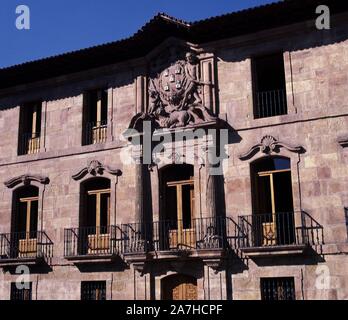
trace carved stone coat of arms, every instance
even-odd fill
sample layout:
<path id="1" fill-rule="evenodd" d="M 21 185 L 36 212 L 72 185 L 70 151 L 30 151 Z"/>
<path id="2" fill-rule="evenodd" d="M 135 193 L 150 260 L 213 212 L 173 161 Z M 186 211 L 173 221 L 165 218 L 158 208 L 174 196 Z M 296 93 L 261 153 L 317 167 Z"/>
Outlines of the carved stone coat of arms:
<path id="1" fill-rule="evenodd" d="M 147 112 L 137 114 L 131 121 L 130 128 L 138 128 L 140 122 L 147 120 L 151 121 L 156 128 L 169 128 L 184 127 L 190 125 L 195 125 L 215 120 L 217 118 L 202 104 L 201 89 L 203 85 L 211 86 L 213 83 L 205 83 L 199 79 L 198 58 L 192 53 L 186 53 L 186 60 L 180 60 L 175 62 L 154 77 L 149 79 L 148 88 L 149 104 Z"/>

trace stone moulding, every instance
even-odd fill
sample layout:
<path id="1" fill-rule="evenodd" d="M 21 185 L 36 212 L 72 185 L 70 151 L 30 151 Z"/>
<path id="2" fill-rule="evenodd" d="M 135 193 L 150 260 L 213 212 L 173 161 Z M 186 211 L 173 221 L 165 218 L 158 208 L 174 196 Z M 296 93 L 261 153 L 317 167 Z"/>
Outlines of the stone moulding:
<path id="1" fill-rule="evenodd" d="M 93 175 L 91 176 L 103 175 L 104 171 L 112 175 L 120 176 L 122 175 L 122 171 L 118 169 L 113 169 L 107 166 L 105 166 L 97 160 L 93 160 L 89 162 L 88 166 L 87 166 L 71 177 L 75 180 L 79 180 L 81 179 L 88 174 Z"/>
<path id="2" fill-rule="evenodd" d="M 241 160 L 245 160 L 253 157 L 256 153 L 261 151 L 263 153 L 268 155 L 278 151 L 280 148 L 284 148 L 292 152 L 300 153 L 304 152 L 305 149 L 301 146 L 293 146 L 289 144 L 279 141 L 275 138 L 273 136 L 267 135 L 261 139 L 261 142 L 253 146 L 246 152 L 239 155 L 238 158 Z"/>
<path id="3" fill-rule="evenodd" d="M 25 185 L 29 185 L 32 181 L 37 182 L 41 184 L 48 184 L 49 182 L 49 178 L 44 176 L 27 174 L 26 175 L 22 175 L 11 179 L 4 182 L 5 186 L 9 188 L 12 188 L 19 184 L 23 183 Z"/>
<path id="4" fill-rule="evenodd" d="M 338 143 L 343 147 L 347 147 L 348 145 L 348 137 L 344 137 L 346 138 L 342 138 L 338 140 Z"/>

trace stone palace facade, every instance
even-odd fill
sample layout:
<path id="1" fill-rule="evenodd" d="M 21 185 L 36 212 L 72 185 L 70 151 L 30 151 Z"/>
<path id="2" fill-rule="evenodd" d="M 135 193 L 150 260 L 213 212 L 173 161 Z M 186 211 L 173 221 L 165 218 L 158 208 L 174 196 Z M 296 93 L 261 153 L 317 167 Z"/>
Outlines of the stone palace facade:
<path id="1" fill-rule="evenodd" d="M 329 30 L 316 28 L 317 7 L 322 1 L 294 0 L 281 2 L 190 23 L 162 14 L 157 15 L 130 38 L 103 45 L 6 68 L 0 70 L 0 299 L 158 300 L 163 299 L 244 300 L 248 299 L 277 300 L 346 299 L 348 295 L 348 6 L 345 1 L 325 1 L 331 12 Z"/>

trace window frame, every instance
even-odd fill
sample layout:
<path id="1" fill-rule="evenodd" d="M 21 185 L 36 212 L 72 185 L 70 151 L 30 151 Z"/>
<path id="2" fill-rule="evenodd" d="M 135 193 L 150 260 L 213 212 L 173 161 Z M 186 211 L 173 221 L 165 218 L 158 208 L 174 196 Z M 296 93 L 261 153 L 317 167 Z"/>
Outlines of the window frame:
<path id="1" fill-rule="evenodd" d="M 296 300 L 295 278 L 293 277 L 266 277 L 264 278 L 260 278 L 260 286 L 261 300 L 263 301 L 286 300 Z M 279 299 L 280 296 L 279 291 L 280 287 L 284 292 L 288 291 L 287 295 L 283 299 Z M 277 292 L 269 292 L 268 295 L 265 291 L 269 288 L 273 286 L 274 288 L 274 284 L 276 284 Z M 286 288 L 287 284 L 290 287 Z"/>

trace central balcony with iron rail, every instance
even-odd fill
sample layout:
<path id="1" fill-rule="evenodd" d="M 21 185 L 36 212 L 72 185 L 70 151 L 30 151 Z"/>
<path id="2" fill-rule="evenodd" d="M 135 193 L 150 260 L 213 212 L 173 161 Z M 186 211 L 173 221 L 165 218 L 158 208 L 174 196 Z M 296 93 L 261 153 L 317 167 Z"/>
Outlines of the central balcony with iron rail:
<path id="1" fill-rule="evenodd" d="M 121 228 L 124 235 L 123 251 L 124 259 L 129 262 L 138 262 L 144 260 L 171 260 L 179 258 L 200 259 L 205 261 L 212 260 L 220 261 L 225 258 L 228 253 L 238 248 L 240 240 L 241 233 L 238 226 L 233 219 L 224 217 L 208 217 L 206 218 L 197 218 L 189 221 L 181 220 L 164 220 L 147 223 L 136 223 L 122 224 Z"/>
<path id="2" fill-rule="evenodd" d="M 122 257 L 126 261 L 132 263 L 136 261 L 145 261 L 149 259 L 173 259 L 182 256 L 194 258 L 199 258 L 222 257 L 228 250 L 232 250 L 238 246 L 240 233 L 238 225 L 230 218 L 201 218 L 190 221 L 161 221 L 146 223 L 132 223 L 103 227 L 85 227 L 65 229 L 64 236 L 64 254 L 65 258 L 79 264 L 83 263 L 98 262 L 110 262 L 114 260 L 118 257 Z"/>

